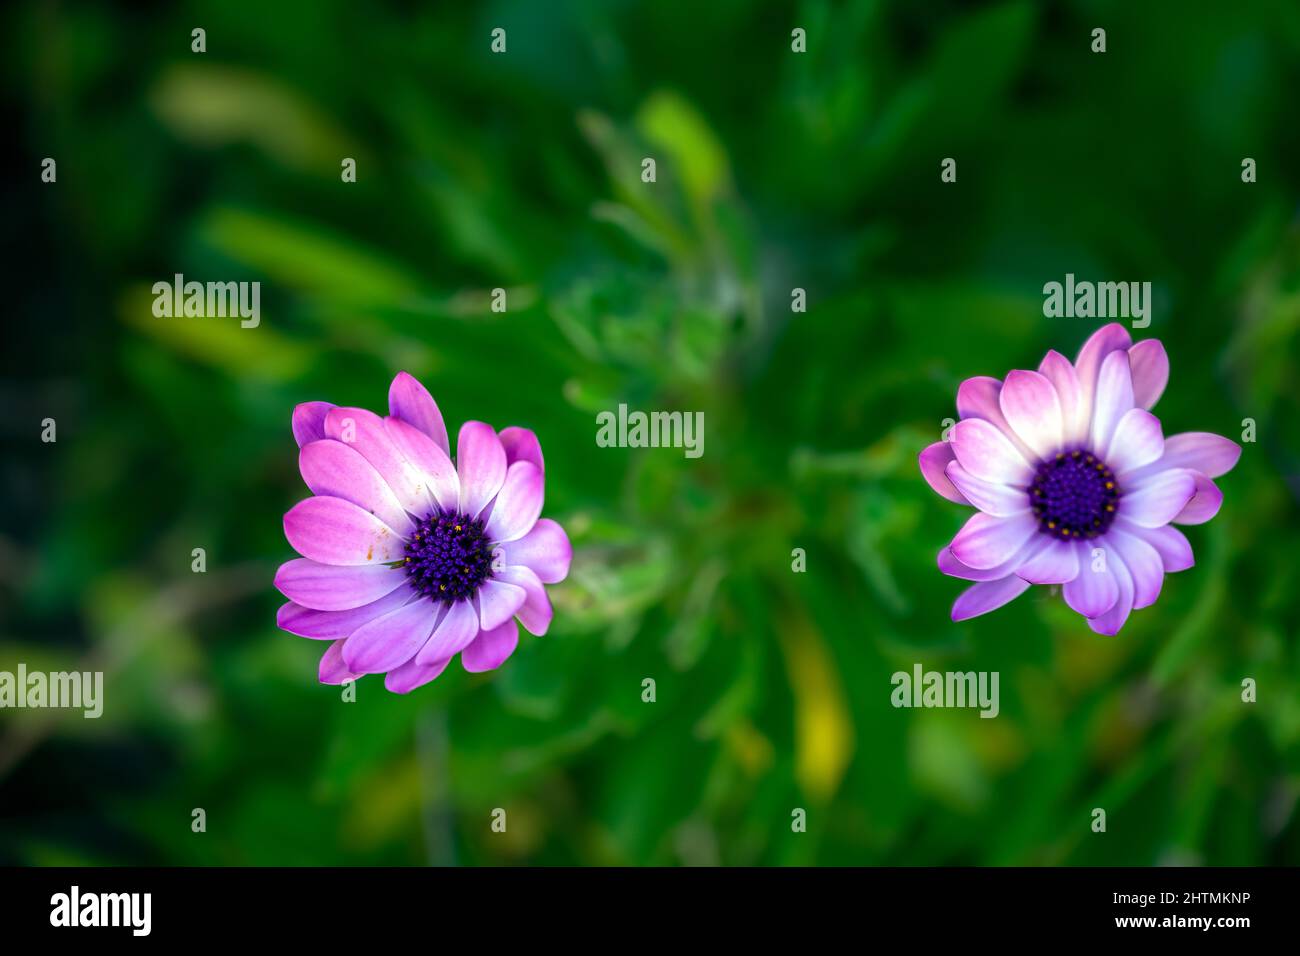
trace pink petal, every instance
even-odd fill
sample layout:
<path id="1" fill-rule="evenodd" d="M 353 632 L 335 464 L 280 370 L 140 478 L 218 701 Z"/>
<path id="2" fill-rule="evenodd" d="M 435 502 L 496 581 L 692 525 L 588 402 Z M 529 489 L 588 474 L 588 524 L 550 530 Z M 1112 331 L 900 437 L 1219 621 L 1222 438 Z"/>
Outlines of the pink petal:
<path id="1" fill-rule="evenodd" d="M 1192 525 L 1205 523 L 1214 517 L 1220 509 L 1223 499 L 1223 493 L 1212 480 L 1200 472 L 1191 472 L 1195 480 L 1195 494 L 1182 510 L 1171 520 L 1179 524 Z"/>
<path id="2" fill-rule="evenodd" d="M 432 510 L 435 501 L 426 491 L 426 480 L 419 470 L 399 451 L 390 438 L 380 417 L 365 409 L 350 407 L 339 407 L 329 412 L 325 426 L 327 436 L 354 447 L 376 470 L 392 490 L 404 509 L 411 514 L 422 517 Z"/>
<path id="3" fill-rule="evenodd" d="M 472 673 L 478 673 L 492 670 L 500 666 L 514 651 L 518 642 L 518 630 L 516 622 L 511 618 L 493 630 L 481 631 L 475 640 L 461 652 L 461 661 L 465 670 Z"/>
<path id="4" fill-rule="evenodd" d="M 455 468 L 450 459 L 440 446 L 425 433 L 400 419 L 389 417 L 384 420 L 384 431 L 400 454 L 419 471 L 424 491 L 445 511 L 454 513 L 459 503 L 459 480 Z"/>
<path id="5" fill-rule="evenodd" d="M 997 427 L 982 419 L 963 419 L 954 426 L 952 443 L 955 456 L 965 470 L 976 477 L 992 482 L 1022 487 L 1026 486 L 1032 478 L 1033 473 L 1028 462 Z"/>
<path id="6" fill-rule="evenodd" d="M 342 658 L 342 651 L 345 641 L 337 640 L 327 649 L 319 662 L 318 675 L 319 682 L 323 684 L 336 685 L 359 679 L 362 675 L 348 670 Z"/>
<path id="7" fill-rule="evenodd" d="M 530 461 L 544 472 L 544 462 L 539 440 L 533 431 L 515 426 L 504 428 L 498 435 L 506 452 L 508 464 L 512 464 L 516 461 Z"/>
<path id="8" fill-rule="evenodd" d="M 436 613 L 436 606 L 429 600 L 418 600 L 360 626 L 347 640 L 343 648 L 344 663 L 352 671 L 358 673 L 379 673 L 391 670 L 412 659 L 425 643 L 433 629 Z"/>
<path id="9" fill-rule="evenodd" d="M 448 658 L 430 665 L 423 665 L 414 660 L 408 662 L 386 673 L 384 684 L 387 690 L 394 693 L 405 694 L 436 679 L 445 669 L 450 659 Z"/>
<path id="10" fill-rule="evenodd" d="M 1194 565 L 1194 556 L 1192 548 L 1186 537 L 1177 528 L 1167 525 L 1156 528 L 1145 528 L 1127 521 L 1121 516 L 1114 525 L 1131 535 L 1142 538 L 1159 553 L 1165 573 L 1172 573 L 1190 568 Z"/>
<path id="11" fill-rule="evenodd" d="M 1029 512 L 1011 517 L 996 517 L 979 512 L 972 516 L 949 544 L 953 554 L 963 564 L 976 569 L 990 569 L 1011 558 L 1038 530 L 1038 523 Z"/>
<path id="12" fill-rule="evenodd" d="M 1087 618 L 1093 618 L 1105 613 L 1113 607 L 1118 599 L 1120 591 L 1114 566 L 1122 563 L 1115 552 L 1106 549 L 1104 570 L 1095 570 L 1092 552 L 1094 545 L 1077 541 L 1074 545 L 1079 561 L 1079 571 L 1075 578 L 1064 584 L 1063 593 L 1066 602 L 1073 610 Z"/>
<path id="13" fill-rule="evenodd" d="M 1117 350 L 1127 350 L 1132 344 L 1129 332 L 1119 323 L 1111 323 L 1095 331 L 1081 348 L 1074 365 L 1081 390 L 1081 410 L 1090 422 L 1095 399 L 1097 382 L 1102 365 L 1107 356 Z M 1086 439 L 1089 433 L 1086 427 L 1081 437 Z"/>
<path id="14" fill-rule="evenodd" d="M 1112 352 L 1103 360 L 1093 397 L 1090 446 L 1093 451 L 1100 455 L 1108 448 L 1118 423 L 1125 413 L 1134 407 L 1132 380 L 1127 353 L 1121 350 Z"/>
<path id="15" fill-rule="evenodd" d="M 452 603 L 434 629 L 429 639 L 416 656 L 415 663 L 424 666 L 432 666 L 449 659 L 469 644 L 479 632 L 479 614 L 467 599 Z"/>
<path id="16" fill-rule="evenodd" d="M 932 489 L 947 499 L 959 504 L 971 504 L 951 482 L 945 473 L 945 469 L 949 462 L 954 461 L 954 455 L 950 441 L 940 441 L 927 446 L 918 457 L 918 463 L 923 476 Z"/>
<path id="17" fill-rule="evenodd" d="M 1051 382 L 1057 393 L 1061 411 L 1064 443 L 1068 445 L 1077 445 L 1086 441 L 1091 412 L 1091 406 L 1084 403 L 1081 385 L 1073 365 L 1061 354 L 1053 350 L 1047 353 L 1039 367 L 1039 372 Z"/>
<path id="18" fill-rule="evenodd" d="M 1041 550 L 1051 544 L 1052 540 L 1045 535 L 1037 535 L 1032 537 L 1010 558 L 1001 564 L 989 569 L 976 569 L 964 564 L 954 556 L 948 546 L 941 549 L 937 557 L 937 563 L 940 570 L 947 575 L 971 581 L 987 581 L 998 580 L 1013 574 L 1023 564 L 1030 560 Z"/>
<path id="19" fill-rule="evenodd" d="M 470 421 L 464 424 L 459 432 L 456 462 L 460 481 L 460 511 L 471 518 L 476 517 L 500 490 L 506 475 L 507 463 L 505 450 L 495 431 L 486 423 Z"/>
<path id="20" fill-rule="evenodd" d="M 1211 478 L 1216 478 L 1228 472 L 1236 465 L 1242 450 L 1238 444 L 1226 438 L 1208 432 L 1190 432 L 1172 435 L 1165 439 L 1162 458 L 1149 467 L 1143 475 L 1173 468 L 1186 468 L 1200 472 Z"/>
<path id="21" fill-rule="evenodd" d="M 327 565 L 301 558 L 291 560 L 280 566 L 275 577 L 275 586 L 290 600 L 307 608 L 325 611 L 345 611 L 367 605 L 389 594 L 407 582 L 404 570 L 379 564 L 351 567 Z"/>
<path id="22" fill-rule="evenodd" d="M 325 438 L 324 425 L 326 414 L 336 406 L 328 402 L 314 401 L 297 405 L 292 413 L 291 426 L 296 442 L 300 447 L 310 442 Z"/>
<path id="23" fill-rule="evenodd" d="M 443 418 L 434 400 L 426 388 L 409 373 L 402 371 L 397 374 L 390 386 L 388 398 L 391 415 L 413 426 L 428 437 L 449 457 L 451 451 Z"/>
<path id="24" fill-rule="evenodd" d="M 336 640 L 346 638 L 361 625 L 401 606 L 411 599 L 411 591 L 405 588 L 398 588 L 382 598 L 356 608 L 340 611 L 324 611 L 307 608 L 292 602 L 283 605 L 277 613 L 277 625 L 282 629 L 296 635 L 313 639 Z"/>
<path id="25" fill-rule="evenodd" d="M 1137 343 L 1128 350 L 1133 380 L 1135 405 L 1140 408 L 1149 409 L 1154 406 L 1165 389 L 1169 375 L 1169 361 L 1165 350 L 1161 342 L 1155 339 L 1149 339 Z"/>
<path id="26" fill-rule="evenodd" d="M 958 389 L 956 400 L 959 417 L 963 419 L 972 418 L 983 419 L 996 427 L 1026 460 L 1033 459 L 1033 453 L 1019 438 L 1006 420 L 1001 409 L 999 399 L 1002 383 L 997 379 L 986 376 L 976 376 L 962 382 Z"/>
<path id="27" fill-rule="evenodd" d="M 1079 573 L 1078 550 L 1069 543 L 1049 540 L 1049 545 L 1019 567 L 1016 571 L 1017 575 L 1032 584 L 1063 584 L 1074 579 Z"/>
<path id="28" fill-rule="evenodd" d="M 1002 386 L 999 397 L 1000 407 L 1010 427 L 1038 459 L 1049 457 L 1062 449 L 1064 431 L 1061 404 L 1055 388 L 1045 376 L 1037 372 L 1014 370 L 1009 372 Z"/>
<path id="29" fill-rule="evenodd" d="M 1012 575 L 997 580 L 977 583 L 964 591 L 955 601 L 951 611 L 951 619 L 955 622 L 966 620 L 989 612 L 1001 607 L 1020 595 L 1029 587 L 1029 583 L 1017 576 Z"/>
<path id="30" fill-rule="evenodd" d="M 1029 510 L 1029 500 L 1024 490 L 977 478 L 965 470 L 960 463 L 953 461 L 947 466 L 946 473 L 951 482 L 966 499 L 971 504 L 983 512 L 997 516 L 1010 516 Z"/>
<path id="31" fill-rule="evenodd" d="M 319 496 L 300 501 L 284 517 L 284 531 L 289 543 L 304 557 L 324 564 L 350 566 L 390 563 L 404 559 L 404 541 L 401 535 L 368 511 L 342 498 Z"/>
<path id="32" fill-rule="evenodd" d="M 526 566 L 533 570 L 543 583 L 552 584 L 560 582 L 567 576 L 572 558 L 572 547 L 562 527 L 551 519 L 542 517 L 523 538 L 499 545 L 506 566 Z"/>
<path id="33" fill-rule="evenodd" d="M 485 631 L 494 629 L 512 617 L 522 606 L 527 598 L 523 587 L 490 578 L 480 586 L 478 593 L 481 629 Z"/>
<path id="34" fill-rule="evenodd" d="M 1116 582 L 1117 591 L 1115 601 L 1107 611 L 1089 620 L 1087 625 L 1097 633 L 1110 636 L 1118 633 L 1126 621 L 1133 607 L 1134 587 L 1130 573 L 1123 560 L 1117 555 L 1112 553 L 1109 557 L 1108 562 Z"/>
<path id="35" fill-rule="evenodd" d="M 1143 538 L 1112 528 L 1105 537 L 1119 553 L 1132 581 L 1132 605 L 1135 610 L 1155 604 L 1162 587 L 1164 574 L 1163 560 L 1157 550 Z"/>
<path id="36" fill-rule="evenodd" d="M 495 500 L 485 530 L 490 541 L 499 542 L 516 540 L 524 536 L 536 523 L 543 507 L 544 491 L 544 473 L 530 461 L 518 461 L 508 467 L 506 478 Z"/>
<path id="37" fill-rule="evenodd" d="M 1118 508 L 1126 519 L 1146 528 L 1153 528 L 1167 524 L 1181 512 L 1197 491 L 1196 473 L 1183 469 L 1172 469 L 1143 479 L 1135 486 L 1125 486 Z"/>
<path id="38" fill-rule="evenodd" d="M 519 620 L 529 632 L 536 636 L 543 636 L 547 631 L 553 616 L 553 610 L 543 583 L 531 569 L 522 566 L 505 568 L 494 574 L 497 580 L 520 587 L 526 592 L 525 602 L 516 613 Z"/>
<path id="39" fill-rule="evenodd" d="M 414 529 L 406 512 L 387 484 L 370 463 L 355 449 L 341 442 L 326 439 L 307 443 L 300 451 L 300 471 L 306 484 L 316 495 L 342 498 L 370 512 L 403 536 L 409 535 Z"/>
<path id="40" fill-rule="evenodd" d="M 1118 477 L 1159 459 L 1164 449 L 1164 441 L 1160 420 L 1142 408 L 1132 408 L 1120 418 L 1107 450 L 1099 453 Z"/>

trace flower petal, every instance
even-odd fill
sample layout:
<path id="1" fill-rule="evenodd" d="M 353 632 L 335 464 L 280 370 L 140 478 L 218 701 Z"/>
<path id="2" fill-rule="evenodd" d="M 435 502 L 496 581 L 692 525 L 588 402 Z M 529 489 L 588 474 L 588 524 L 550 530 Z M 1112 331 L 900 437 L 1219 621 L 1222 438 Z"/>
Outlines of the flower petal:
<path id="1" fill-rule="evenodd" d="M 424 666 L 431 666 L 451 658 L 469 644 L 479 632 L 479 615 L 469 600 L 453 602 L 437 623 L 429 639 L 415 657 L 415 663 Z"/>
<path id="2" fill-rule="evenodd" d="M 1117 350 L 1126 350 L 1133 344 L 1128 330 L 1118 323 L 1111 323 L 1095 331 L 1081 348 L 1074 364 L 1081 391 L 1081 410 L 1090 423 L 1095 399 L 1096 386 L 1102 364 L 1109 354 Z M 1089 433 L 1085 426 L 1081 438 L 1086 439 Z"/>
<path id="3" fill-rule="evenodd" d="M 488 579 L 479 588 L 477 595 L 482 630 L 492 630 L 511 618 L 522 606 L 526 599 L 526 593 L 522 587 L 494 579 Z"/>
<path id="4" fill-rule="evenodd" d="M 1141 538 L 1153 547 L 1160 555 L 1165 572 L 1170 573 L 1188 569 L 1194 565 L 1194 554 L 1188 539 L 1177 529 L 1169 525 L 1153 528 L 1145 528 L 1127 521 L 1121 516 L 1116 522 L 1116 526 L 1131 535 Z"/>
<path id="5" fill-rule="evenodd" d="M 999 405 L 1010 427 L 1037 458 L 1042 459 L 1050 456 L 1062 449 L 1064 432 L 1061 404 L 1055 388 L 1045 376 L 1037 372 L 1012 369 L 1006 377 L 999 394 Z"/>
<path id="6" fill-rule="evenodd" d="M 506 452 L 508 465 L 517 461 L 530 461 L 544 472 L 544 461 L 539 440 L 533 431 L 513 425 L 502 430 L 498 436 Z"/>
<path id="7" fill-rule="evenodd" d="M 519 620 L 529 632 L 536 636 L 543 636 L 547 631 L 553 616 L 553 610 L 543 583 L 531 569 L 521 566 L 505 568 L 495 573 L 496 580 L 521 587 L 526 592 L 526 600 L 516 613 Z"/>
<path id="8" fill-rule="evenodd" d="M 1164 439 L 1159 418 L 1142 408 L 1132 408 L 1121 416 L 1107 450 L 1099 453 L 1118 477 L 1159 459 L 1164 449 Z"/>
<path id="9" fill-rule="evenodd" d="M 1106 537 L 1120 553 L 1124 566 L 1129 573 L 1132 584 L 1132 607 L 1137 610 L 1154 604 L 1162 588 L 1164 573 L 1163 561 L 1157 550 L 1143 538 L 1112 528 Z"/>
<path id="10" fill-rule="evenodd" d="M 494 502 L 485 529 L 488 539 L 494 543 L 516 540 L 524 536 L 536 523 L 543 507 L 544 491 L 544 474 L 538 467 L 529 461 L 517 461 L 509 466 L 505 480 Z"/>
<path id="11" fill-rule="evenodd" d="M 450 456 L 450 447 L 443 417 L 431 395 L 421 383 L 407 372 L 403 371 L 397 374 L 390 386 L 388 397 L 390 415 L 413 426 L 432 440 L 446 455 Z"/>
<path id="12" fill-rule="evenodd" d="M 341 611 L 354 609 L 373 602 L 389 594 L 406 583 L 406 574 L 401 568 L 390 568 L 382 564 L 348 567 L 323 564 L 303 558 L 292 559 L 279 567 L 274 580 L 275 586 L 290 600 L 307 608 L 325 611 Z"/>
<path id="13" fill-rule="evenodd" d="M 1222 504 L 1223 498 L 1222 492 L 1214 482 L 1202 473 L 1193 471 L 1195 482 L 1195 493 L 1183 509 L 1171 520 L 1179 524 L 1192 525 L 1205 523 L 1217 514 Z"/>
<path id="14" fill-rule="evenodd" d="M 932 489 L 945 498 L 959 504 L 971 504 L 955 487 L 945 473 L 945 469 L 949 462 L 954 461 L 954 455 L 950 441 L 939 441 L 928 446 L 918 455 L 918 462 L 921 473 Z"/>
<path id="15" fill-rule="evenodd" d="M 1103 454 L 1102 450 L 1108 448 L 1118 423 L 1125 413 L 1134 407 L 1132 379 L 1127 352 L 1119 350 L 1112 352 L 1103 360 L 1093 395 L 1092 415 L 1090 431 L 1090 447 L 1097 454 Z"/>
<path id="16" fill-rule="evenodd" d="M 1119 510 L 1125 518 L 1145 528 L 1153 528 L 1167 524 L 1181 512 L 1197 491 L 1196 473 L 1185 469 L 1172 469 L 1145 478 L 1135 486 L 1126 487 L 1119 503 Z"/>
<path id="17" fill-rule="evenodd" d="M 1099 569 L 1092 555 L 1092 545 L 1077 541 L 1074 545 L 1079 561 L 1079 573 L 1071 581 L 1064 583 L 1063 594 L 1066 602 L 1073 610 L 1087 618 L 1093 618 L 1108 612 L 1119 598 L 1120 588 L 1113 566 L 1120 562 L 1118 556 L 1111 551 L 1103 548 L 1105 561 Z"/>
<path id="18" fill-rule="evenodd" d="M 1085 441 L 1092 408 L 1084 403 L 1082 389 L 1074 366 L 1059 352 L 1051 349 L 1040 364 L 1039 372 L 1050 381 L 1057 392 L 1061 410 L 1063 437 L 1065 445 L 1076 445 Z"/>
<path id="19" fill-rule="evenodd" d="M 976 376 L 963 381 L 959 387 L 956 398 L 958 413 L 961 419 L 976 418 L 985 420 L 997 428 L 1026 460 L 1032 460 L 1033 454 L 1010 426 L 1002 412 L 999 400 L 1002 384 L 1000 380 L 986 376 Z"/>
<path id="20" fill-rule="evenodd" d="M 484 422 L 470 421 L 464 424 L 459 432 L 456 461 L 460 483 L 460 512 L 475 518 L 500 490 L 507 472 L 507 462 L 505 450 L 495 431 Z"/>
<path id="21" fill-rule="evenodd" d="M 423 665 L 411 660 L 386 673 L 384 684 L 386 689 L 396 694 L 405 694 L 436 679 L 445 669 L 450 660 L 449 658 L 430 665 Z"/>
<path id="22" fill-rule="evenodd" d="M 1009 439 L 994 425 L 984 419 L 962 419 L 954 426 L 952 443 L 955 456 L 965 470 L 976 477 L 987 481 L 1022 487 L 1028 484 L 1033 474 L 1028 462 L 1016 449 Z"/>
<path id="23" fill-rule="evenodd" d="M 300 471 L 305 482 L 315 495 L 342 498 L 368 511 L 403 536 L 409 535 L 414 529 L 406 512 L 387 484 L 370 463 L 351 446 L 330 438 L 305 444 L 300 451 Z"/>
<path id="24" fill-rule="evenodd" d="M 1132 372 L 1135 405 L 1140 408 L 1149 409 L 1154 406 L 1165 389 L 1169 375 L 1169 363 L 1167 354 L 1161 342 L 1155 339 L 1149 339 L 1137 343 L 1129 349 L 1129 358 Z"/>
<path id="25" fill-rule="evenodd" d="M 959 462 L 953 461 L 947 466 L 946 473 L 951 482 L 969 503 L 985 513 L 997 516 L 1010 516 L 1029 510 L 1029 500 L 1024 490 L 999 483 L 986 481 L 975 477 L 965 470 Z"/>
<path id="26" fill-rule="evenodd" d="M 1014 574 L 1020 566 L 1030 560 L 1040 551 L 1053 542 L 1045 535 L 1037 535 L 1032 537 L 1010 558 L 1001 564 L 989 569 L 976 569 L 964 564 L 953 555 L 949 545 L 942 548 L 937 557 L 937 563 L 940 570 L 947 575 L 971 581 L 986 581 L 997 580 Z"/>
<path id="27" fill-rule="evenodd" d="M 995 517 L 979 511 L 969 519 L 950 544 L 953 555 L 963 564 L 976 569 L 990 569 L 1011 558 L 1038 530 L 1038 523 L 1029 512 L 1010 517 Z"/>
<path id="28" fill-rule="evenodd" d="M 360 626 L 346 641 L 343 648 L 343 658 L 347 668 L 356 673 L 379 673 L 391 670 L 412 659 L 426 642 L 435 624 L 436 608 L 432 601 L 418 600 Z"/>
<path id="29" fill-rule="evenodd" d="M 354 681 L 363 675 L 348 670 L 342 658 L 342 651 L 345 641 L 337 640 L 327 649 L 319 662 L 318 677 L 320 684 L 338 685 L 348 681 Z"/>
<path id="30" fill-rule="evenodd" d="M 327 496 L 317 496 L 298 502 L 284 517 L 284 531 L 289 543 L 304 557 L 324 564 L 350 566 L 390 563 L 404 558 L 404 538 L 373 514 L 345 499 Z"/>
<path id="31" fill-rule="evenodd" d="M 572 547 L 563 528 L 551 518 L 541 518 L 523 538 L 499 545 L 502 559 L 506 566 L 526 566 L 533 570 L 544 584 L 560 583 L 567 576 L 572 558 Z"/>
<path id="32" fill-rule="evenodd" d="M 1172 468 L 1186 468 L 1200 472 L 1210 478 L 1217 478 L 1231 470 L 1236 464 L 1242 452 L 1241 446 L 1228 439 L 1208 432 L 1189 432 L 1172 435 L 1165 439 L 1162 457 L 1143 471 L 1143 476 Z"/>
<path id="33" fill-rule="evenodd" d="M 495 669 L 511 656 L 518 644 L 518 629 L 515 620 L 511 618 L 496 628 L 480 632 L 473 642 L 461 652 L 461 661 L 465 670 L 472 673 L 479 673 Z"/>
<path id="34" fill-rule="evenodd" d="M 291 428 L 297 444 L 301 447 L 307 443 L 325 438 L 324 423 L 328 412 L 335 407 L 332 403 L 317 401 L 298 404 L 292 413 Z"/>
<path id="35" fill-rule="evenodd" d="M 1049 544 L 1016 570 L 1016 574 L 1028 582 L 1034 584 L 1064 584 L 1074 579 L 1079 573 L 1078 550 L 1068 542 L 1049 540 Z"/>
<path id="36" fill-rule="evenodd" d="M 389 417 L 384 419 L 384 429 L 387 436 L 401 455 L 418 470 L 422 481 L 423 489 L 443 511 L 453 512 L 457 509 L 459 501 L 459 481 L 456 470 L 449 457 L 437 443 L 422 431 L 400 419 Z"/>
<path id="37" fill-rule="evenodd" d="M 412 596 L 409 589 L 399 588 L 377 600 L 353 609 L 338 611 L 323 611 L 304 607 L 293 602 L 283 605 L 277 613 L 277 625 L 287 632 L 312 639 L 337 640 L 345 638 L 362 625 L 405 604 Z"/>
<path id="38" fill-rule="evenodd" d="M 1117 586 L 1116 600 L 1106 612 L 1089 620 L 1088 625 L 1094 632 L 1108 636 L 1117 634 L 1126 621 L 1133 607 L 1134 587 L 1130 572 L 1121 557 L 1113 553 L 1109 558 L 1108 564 Z"/>
<path id="39" fill-rule="evenodd" d="M 368 410 L 352 407 L 339 407 L 330 411 L 326 419 L 325 429 L 327 436 L 355 448 L 376 470 L 389 486 L 404 509 L 413 515 L 423 516 L 432 509 L 434 501 L 425 488 L 425 479 L 417 468 L 396 448 L 384 427 L 383 419 Z"/>
<path id="40" fill-rule="evenodd" d="M 1011 575 L 998 580 L 976 583 L 962 593 L 955 601 L 951 611 L 951 619 L 955 622 L 966 620 L 989 612 L 1001 607 L 1020 595 L 1029 587 L 1029 583 L 1017 576 Z"/>

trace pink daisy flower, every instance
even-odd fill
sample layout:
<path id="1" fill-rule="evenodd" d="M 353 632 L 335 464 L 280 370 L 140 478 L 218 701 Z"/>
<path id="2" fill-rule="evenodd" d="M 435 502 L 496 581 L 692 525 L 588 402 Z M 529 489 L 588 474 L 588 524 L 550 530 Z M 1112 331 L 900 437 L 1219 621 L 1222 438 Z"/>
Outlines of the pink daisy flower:
<path id="1" fill-rule="evenodd" d="M 1165 573 L 1185 570 L 1194 564 L 1190 542 L 1170 523 L 1203 524 L 1218 512 L 1223 495 L 1212 479 L 1231 471 L 1242 451 L 1234 441 L 1206 432 L 1188 432 L 1164 438 L 1160 422 L 1149 410 L 1163 393 L 1169 374 L 1167 354 L 1158 339 L 1133 343 L 1125 327 L 1114 323 L 1097 330 L 1082 347 L 1074 364 L 1050 350 L 1036 371 L 1012 370 L 1004 381 L 982 376 L 964 381 L 957 392 L 958 420 L 948 440 L 929 445 L 919 456 L 920 470 L 931 487 L 946 499 L 978 509 L 937 558 L 943 573 L 976 582 L 958 597 L 951 611 L 954 622 L 981 615 L 1008 603 L 1033 584 L 1063 585 L 1063 598 L 1099 634 L 1116 635 L 1133 610 L 1151 605 L 1158 597 Z"/>
<path id="2" fill-rule="evenodd" d="M 320 661 L 319 681 L 333 685 L 371 673 L 385 673 L 385 687 L 403 694 L 438 677 L 457 653 L 467 672 L 484 672 L 500 666 L 518 646 L 517 619 L 533 635 L 544 635 L 553 615 L 545 586 L 565 579 L 573 553 L 566 534 L 556 522 L 541 517 L 545 471 L 540 445 L 534 432 L 513 426 L 498 433 L 489 425 L 471 420 L 460 428 L 454 466 L 442 415 L 428 391 L 413 377 L 401 371 L 389 387 L 389 417 L 323 402 L 302 403 L 293 411 L 292 430 L 300 448 L 300 473 L 314 495 L 296 504 L 284 517 L 285 537 L 301 556 L 280 566 L 274 584 L 290 600 L 277 613 L 277 624 L 289 633 L 332 642 Z"/>

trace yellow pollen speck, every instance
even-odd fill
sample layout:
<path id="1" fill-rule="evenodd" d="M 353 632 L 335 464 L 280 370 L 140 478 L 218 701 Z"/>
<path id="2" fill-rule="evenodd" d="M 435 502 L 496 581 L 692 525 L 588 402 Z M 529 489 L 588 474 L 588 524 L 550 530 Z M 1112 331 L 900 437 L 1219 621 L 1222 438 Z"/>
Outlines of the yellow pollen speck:
<path id="1" fill-rule="evenodd" d="M 1049 529 L 1055 529 L 1056 525 L 1056 521 L 1049 521 L 1048 524 Z"/>
<path id="2" fill-rule="evenodd" d="M 1114 489 L 1114 481 L 1107 481 L 1104 486 L 1108 489 Z"/>
<path id="3" fill-rule="evenodd" d="M 439 585 L 440 591 L 445 591 L 446 589 L 446 585 L 444 584 Z"/>
<path id="4" fill-rule="evenodd" d="M 1115 506 L 1112 504 L 1105 505 L 1108 512 L 1112 512 L 1115 510 Z"/>
<path id="5" fill-rule="evenodd" d="M 458 524 L 458 525 L 455 526 L 455 531 L 459 532 L 462 530 L 462 526 Z"/>

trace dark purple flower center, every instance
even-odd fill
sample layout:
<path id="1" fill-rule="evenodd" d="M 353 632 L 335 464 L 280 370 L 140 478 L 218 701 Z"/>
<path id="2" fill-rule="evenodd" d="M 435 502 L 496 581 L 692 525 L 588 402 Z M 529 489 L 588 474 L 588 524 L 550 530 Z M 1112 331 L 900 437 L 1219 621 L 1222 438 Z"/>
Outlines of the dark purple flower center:
<path id="1" fill-rule="evenodd" d="M 405 548 L 406 558 L 401 564 L 405 569 L 411 587 L 419 594 L 449 603 L 471 596 L 492 573 L 492 560 L 490 543 L 485 533 L 483 521 L 457 513 L 438 511 L 419 521 Z"/>
<path id="2" fill-rule="evenodd" d="M 1114 520 L 1121 494 L 1112 470 L 1095 455 L 1085 450 L 1073 450 L 1041 463 L 1029 488 L 1030 504 L 1043 532 L 1058 538 L 1093 538 L 1104 533 Z"/>

